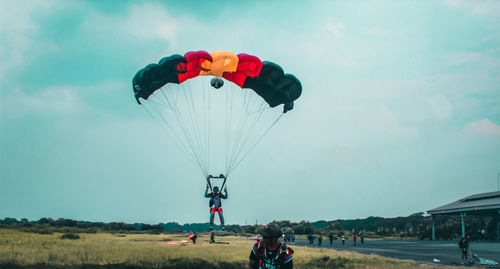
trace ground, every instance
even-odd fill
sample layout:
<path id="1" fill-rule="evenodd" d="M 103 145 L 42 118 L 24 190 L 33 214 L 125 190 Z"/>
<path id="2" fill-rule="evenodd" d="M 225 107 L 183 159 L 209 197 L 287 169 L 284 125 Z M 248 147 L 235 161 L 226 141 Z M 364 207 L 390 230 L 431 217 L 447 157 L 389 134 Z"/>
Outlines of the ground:
<path id="1" fill-rule="evenodd" d="M 365 240 L 364 247 L 358 240 L 356 248 L 351 240 L 346 240 L 345 247 L 340 240 L 334 240 L 333 245 L 330 246 L 329 240 L 323 240 L 322 247 L 331 249 L 340 250 L 353 251 L 365 254 L 375 254 L 387 257 L 402 259 L 409 259 L 420 263 L 431 264 L 455 265 L 460 263 L 461 254 L 456 241 L 448 241 L 410 240 Z M 482 258 L 495 261 L 500 263 L 500 243 L 496 242 L 475 242 L 473 241 L 470 246 L 470 251 Z M 304 246 L 308 246 L 308 241 L 304 239 L 296 239 L 296 245 Z M 318 247 L 317 239 L 313 246 Z M 435 259 L 439 260 L 438 263 Z"/>
<path id="2" fill-rule="evenodd" d="M 87 234 L 83 233 L 65 237 L 62 233 L 40 234 L 10 229 L 0 229 L 0 268 L 19 269 L 83 269 L 124 269 L 166 269 L 181 268 L 185 269 L 246 268 L 251 247 L 255 242 L 255 237 L 227 236 L 217 236 L 216 241 L 221 244 L 210 244 L 209 234 L 201 234 L 196 245 L 189 241 L 186 234 L 117 234 L 103 233 Z M 391 258 L 373 254 L 362 254 L 351 251 L 338 251 L 342 250 L 359 250 L 351 246 L 335 249 L 300 246 L 305 243 L 298 239 L 298 245 L 292 246 L 295 252 L 293 256 L 294 268 L 305 268 L 309 269 L 320 268 L 369 268 L 373 269 L 390 268 L 407 268 L 414 269 L 447 268 L 429 264 L 420 264 L 414 261 Z M 377 249 L 376 244 L 381 242 L 387 246 L 394 245 L 387 242 L 368 241 L 365 250 Z M 404 241 L 400 241 L 399 245 L 405 245 Z"/>

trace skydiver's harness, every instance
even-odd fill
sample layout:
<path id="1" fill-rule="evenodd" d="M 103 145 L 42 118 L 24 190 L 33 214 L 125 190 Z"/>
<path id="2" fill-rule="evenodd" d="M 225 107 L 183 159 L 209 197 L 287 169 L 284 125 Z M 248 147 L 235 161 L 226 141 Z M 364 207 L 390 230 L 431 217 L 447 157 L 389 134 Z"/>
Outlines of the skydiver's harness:
<path id="1" fill-rule="evenodd" d="M 280 243 L 280 246 L 277 247 L 277 251 L 275 255 L 272 253 L 268 253 L 266 246 L 259 241 L 256 244 L 257 247 L 255 253 L 259 259 L 259 268 L 267 268 L 265 265 L 267 264 L 275 266 L 278 265 L 282 265 L 285 261 L 286 256 L 293 254 L 293 250 L 288 248 L 286 244 L 287 243 Z"/>
<path id="2" fill-rule="evenodd" d="M 220 196 L 223 195 L 219 192 L 216 196 L 216 194 L 212 192 L 211 197 L 209 201 L 209 207 L 210 207 L 214 206 L 215 202 L 215 199 L 218 199 L 218 205 L 216 209 L 220 208 L 221 206 L 222 208 L 222 200 Z"/>

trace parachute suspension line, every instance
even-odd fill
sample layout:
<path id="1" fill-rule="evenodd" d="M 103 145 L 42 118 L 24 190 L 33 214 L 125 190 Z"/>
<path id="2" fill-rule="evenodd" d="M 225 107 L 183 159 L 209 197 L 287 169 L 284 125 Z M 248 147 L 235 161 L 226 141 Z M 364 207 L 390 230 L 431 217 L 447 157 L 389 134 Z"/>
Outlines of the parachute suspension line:
<path id="1" fill-rule="evenodd" d="M 239 143 L 241 140 L 242 134 L 245 130 L 244 128 L 246 120 L 248 116 L 244 111 L 246 106 L 248 106 L 248 99 L 246 93 L 243 98 L 243 104 L 241 107 L 240 116 L 238 120 L 233 142 L 230 146 L 232 149 L 230 156 L 229 166 L 228 166 L 231 171 L 231 167 L 234 162 L 234 160 Z"/>
<path id="2" fill-rule="evenodd" d="M 189 85 L 189 90 L 184 92 L 185 94 L 186 101 L 190 104 L 191 110 L 188 110 L 191 118 L 191 122 L 193 127 L 193 131 L 194 137 L 197 143 L 199 157 L 201 161 L 204 168 L 204 173 L 208 175 L 208 167 L 206 155 L 207 150 L 203 144 L 203 140 L 207 138 L 202 139 L 202 133 L 200 129 L 202 126 L 199 119 L 204 119 L 202 114 L 201 118 L 198 114 L 204 111 L 199 112 L 196 105 L 194 101 L 193 92 L 191 85 Z M 205 87 L 205 83 L 202 83 L 203 87 L 203 92 Z"/>
<path id="3" fill-rule="evenodd" d="M 182 113 L 183 116 L 187 116 L 189 119 L 181 121 L 187 124 L 185 136 L 189 139 L 190 143 L 194 149 L 194 153 L 199 161 L 200 159 L 200 164 L 203 168 L 201 169 L 204 171 L 206 170 L 202 159 L 201 150 L 199 140 L 197 136 L 195 117 L 193 114 L 195 111 L 191 101 L 192 97 L 190 94 L 192 89 L 189 84 L 185 84 L 189 86 L 183 88 L 181 93 L 182 99 L 187 104 L 186 109 L 186 114 Z"/>
<path id="4" fill-rule="evenodd" d="M 174 113 L 172 113 L 177 124 L 180 130 L 184 136 L 186 144 L 189 146 L 192 155 L 186 154 L 189 157 L 195 159 L 196 163 L 200 168 L 206 177 L 208 175 L 198 152 L 198 150 L 195 146 L 194 139 L 190 133 L 189 126 L 187 126 L 183 111 L 180 110 L 178 104 L 182 98 L 179 98 L 180 91 L 185 92 L 187 91 L 184 84 L 180 84 L 182 85 L 176 89 L 178 90 L 171 89 L 172 95 L 171 101 L 168 95 L 163 90 L 161 91 L 166 99 L 172 107 Z M 172 132 L 176 132 L 176 128 L 172 128 Z"/>
<path id="5" fill-rule="evenodd" d="M 229 170 L 229 151 L 231 143 L 232 118 L 233 106 L 233 90 L 230 88 L 226 93 L 226 150 L 225 160 L 226 166 L 225 164 L 225 169 L 226 177 Z"/>
<path id="6" fill-rule="evenodd" d="M 180 110 L 178 105 L 179 99 L 179 90 L 177 87 L 177 91 L 171 91 L 176 94 L 171 94 L 172 96 L 173 102 L 170 102 L 170 98 L 165 93 L 165 91 L 161 91 L 174 109 L 174 113 L 175 119 L 179 128 L 183 133 L 185 140 L 186 144 L 191 148 L 193 155 L 185 154 L 189 157 L 195 159 L 198 165 L 204 174 L 206 173 L 203 164 L 202 160 L 200 158 L 199 154 L 197 154 L 197 150 L 194 146 L 193 139 L 189 132 L 188 126 L 186 126 L 186 122 L 183 117 L 184 113 Z M 172 130 L 175 134 L 175 128 L 172 128 Z M 182 89 L 182 91 L 186 91 L 186 89 Z"/>
<path id="7" fill-rule="evenodd" d="M 200 130 L 198 134 L 200 138 L 202 149 L 203 158 L 205 161 L 206 170 L 210 172 L 210 150 L 209 145 L 210 147 L 209 130 L 209 110 L 208 112 L 209 102 L 207 105 L 207 100 L 209 101 L 210 92 L 205 79 L 202 84 L 202 95 L 201 93 L 203 103 L 202 106 L 202 111 L 200 108 L 200 112 L 203 115 L 196 115 L 196 119 L 200 119 L 201 123 L 199 126 Z"/>
<path id="8" fill-rule="evenodd" d="M 242 107 L 242 114 L 244 117 L 240 120 L 238 129 L 240 131 L 237 135 L 235 144 L 233 146 L 233 154 L 231 160 L 230 167 L 234 166 L 235 163 L 242 150 L 243 150 L 247 143 L 246 142 L 251 135 L 254 128 L 261 115 L 264 110 L 261 110 L 260 114 L 253 118 L 253 124 L 250 118 L 249 110 L 251 106 L 252 99 L 250 98 L 248 93 L 244 97 L 244 103 Z M 247 125 L 248 121 L 251 123 Z"/>
<path id="9" fill-rule="evenodd" d="M 196 166 L 197 164 L 195 160 L 190 156 L 192 155 L 187 154 L 188 150 L 187 147 L 178 136 L 175 132 L 169 132 L 169 129 L 172 130 L 172 128 L 168 123 L 168 121 L 164 118 L 163 114 L 159 112 L 159 109 L 151 102 L 155 102 L 153 101 L 149 102 L 144 102 L 143 106 L 142 106 L 147 113 L 156 121 L 160 123 L 160 125 L 164 130 L 172 139 L 174 142 L 179 148 L 188 158 L 191 163 Z M 160 119 L 152 113 L 148 107 L 149 105 L 152 109 L 156 110 L 157 115 L 160 115 Z"/>
<path id="10" fill-rule="evenodd" d="M 233 166 L 235 162 L 236 162 L 243 151 L 244 147 L 248 144 L 248 141 L 252 135 L 258 122 L 260 121 L 261 116 L 262 116 L 265 109 L 263 102 L 261 102 L 261 108 L 253 119 L 250 120 L 249 123 L 247 130 L 243 135 L 242 141 L 239 145 L 239 147 L 231 165 L 232 166 Z M 248 111 L 250 106 L 249 105 L 246 109 L 246 113 L 247 117 L 248 118 L 251 113 Z"/>
<path id="11" fill-rule="evenodd" d="M 243 104 L 241 107 L 240 116 L 237 122 L 237 125 L 235 133 L 234 138 L 230 147 L 232 149 L 228 166 L 228 172 L 230 171 L 232 166 L 234 162 L 235 155 L 239 145 L 243 131 L 245 131 L 244 126 L 244 122 L 248 116 L 244 113 L 243 112 L 246 105 L 247 107 L 247 95 L 244 95 L 243 100 Z"/>
<path id="12" fill-rule="evenodd" d="M 207 83 L 203 83 L 204 87 L 203 91 L 204 93 L 204 116 L 203 114 L 205 121 L 204 120 L 205 137 L 206 154 L 207 166 L 207 170 L 210 171 L 210 146 L 211 138 L 210 136 L 211 132 L 211 128 L 210 124 L 211 120 L 211 95 L 210 91 L 212 90 L 211 87 L 206 86 L 208 85 Z"/>
<path id="13" fill-rule="evenodd" d="M 178 125 L 184 136 L 185 140 L 187 144 L 190 148 L 192 153 L 194 153 L 192 155 L 186 154 L 189 156 L 195 159 L 197 164 L 203 172 L 203 166 L 201 161 L 193 145 L 191 136 L 189 135 L 189 131 L 187 126 L 185 124 L 182 111 L 181 112 L 178 105 L 179 99 L 179 91 L 175 91 L 175 94 L 173 98 L 175 99 L 172 103 L 174 104 L 174 108 L 175 114 L 174 112 L 175 119 Z M 174 133 L 177 130 L 173 129 Z"/>
<path id="14" fill-rule="evenodd" d="M 260 109 L 256 112 L 259 112 L 252 118 L 250 118 L 250 115 L 255 113 L 249 111 L 251 106 L 252 99 L 248 100 L 250 98 L 245 98 L 245 106 L 244 104 L 245 112 L 245 117 L 240 130 L 244 130 L 245 131 L 240 133 L 238 139 L 238 143 L 234 145 L 234 152 L 231 160 L 230 167 L 230 171 L 233 171 L 232 166 L 233 168 L 238 161 L 239 164 L 239 157 L 242 153 L 248 143 L 249 138 L 251 137 L 256 126 L 266 108 L 263 101 L 260 102 Z M 248 95 L 244 96 L 247 97 Z"/>
<path id="15" fill-rule="evenodd" d="M 263 138 L 274 126 L 281 118 L 282 117 L 284 113 L 281 113 L 277 118 L 266 130 L 251 147 L 246 153 L 233 167 L 227 174 L 228 174 L 227 176 L 235 170 L 239 165 L 248 155 Z"/>

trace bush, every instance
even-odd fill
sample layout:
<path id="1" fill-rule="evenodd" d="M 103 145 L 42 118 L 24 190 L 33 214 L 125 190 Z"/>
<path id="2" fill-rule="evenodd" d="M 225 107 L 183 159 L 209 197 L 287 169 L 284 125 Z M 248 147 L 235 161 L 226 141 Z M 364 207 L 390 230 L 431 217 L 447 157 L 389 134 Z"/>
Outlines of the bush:
<path id="1" fill-rule="evenodd" d="M 78 234 L 70 233 L 66 233 L 64 234 L 59 238 L 64 239 L 68 239 L 75 240 L 80 239 L 80 236 Z"/>

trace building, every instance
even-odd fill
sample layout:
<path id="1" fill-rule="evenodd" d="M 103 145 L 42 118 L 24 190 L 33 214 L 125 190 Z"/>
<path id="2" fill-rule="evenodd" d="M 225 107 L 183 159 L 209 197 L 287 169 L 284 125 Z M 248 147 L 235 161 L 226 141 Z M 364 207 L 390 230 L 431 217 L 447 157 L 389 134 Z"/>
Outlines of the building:
<path id="1" fill-rule="evenodd" d="M 499 234 L 500 236 L 500 191 L 495 192 L 491 192 L 472 195 L 459 200 L 427 211 L 432 217 L 432 239 L 435 240 L 435 217 L 438 215 L 461 215 L 461 229 L 462 237 L 464 237 L 466 233 L 465 220 L 464 222 L 466 216 L 474 215 L 487 216 L 491 216 L 495 218 L 496 222 L 495 238 L 500 239 Z"/>

